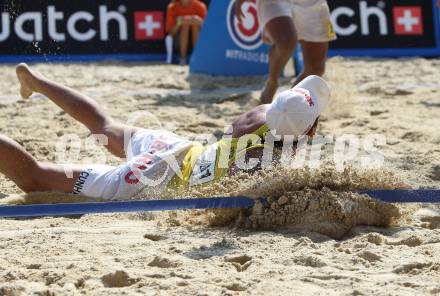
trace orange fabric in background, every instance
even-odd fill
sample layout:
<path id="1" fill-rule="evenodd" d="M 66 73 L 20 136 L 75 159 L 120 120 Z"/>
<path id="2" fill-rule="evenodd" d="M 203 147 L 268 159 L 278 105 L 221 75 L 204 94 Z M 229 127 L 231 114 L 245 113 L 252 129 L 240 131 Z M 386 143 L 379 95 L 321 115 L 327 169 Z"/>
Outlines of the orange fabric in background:
<path id="1" fill-rule="evenodd" d="M 168 32 L 175 26 L 177 17 L 192 15 L 197 15 L 203 19 L 205 18 L 207 12 L 207 8 L 204 3 L 197 0 L 192 0 L 189 6 L 183 7 L 179 0 L 176 1 L 169 4 L 167 9 L 166 24 L 166 31 Z"/>

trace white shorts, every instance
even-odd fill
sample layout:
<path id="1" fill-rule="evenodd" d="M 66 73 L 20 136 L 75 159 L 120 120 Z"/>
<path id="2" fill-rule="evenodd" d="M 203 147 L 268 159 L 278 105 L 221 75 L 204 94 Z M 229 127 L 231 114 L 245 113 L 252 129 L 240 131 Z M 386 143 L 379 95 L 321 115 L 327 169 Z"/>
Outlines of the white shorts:
<path id="1" fill-rule="evenodd" d="M 265 29 L 266 24 L 271 20 L 278 17 L 291 17 L 297 32 L 299 40 L 314 42 L 328 42 L 336 39 L 331 20 L 329 8 L 326 0 L 257 0 L 257 7 L 261 29 L 263 27 L 263 40 L 267 43 L 271 44 L 272 42 L 268 33 Z"/>
<path id="2" fill-rule="evenodd" d="M 173 133 L 162 130 L 145 130 L 137 131 L 131 138 L 127 156 L 127 162 L 117 167 L 102 165 L 87 165 L 78 178 L 73 189 L 73 193 L 95 198 L 100 198 L 114 200 L 129 199 L 134 196 L 148 186 L 150 187 L 151 196 L 156 197 L 165 189 L 169 181 L 175 174 L 176 170 L 180 170 L 180 165 L 186 151 L 192 146 L 191 142 Z"/>

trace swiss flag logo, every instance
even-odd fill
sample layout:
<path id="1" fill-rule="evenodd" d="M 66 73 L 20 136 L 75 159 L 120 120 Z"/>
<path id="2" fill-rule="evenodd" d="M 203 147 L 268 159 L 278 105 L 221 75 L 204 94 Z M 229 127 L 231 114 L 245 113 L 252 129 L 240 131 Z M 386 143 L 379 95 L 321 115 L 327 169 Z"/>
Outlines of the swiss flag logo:
<path id="1" fill-rule="evenodd" d="M 134 13 L 135 37 L 136 40 L 147 40 L 164 39 L 164 17 L 162 11 L 138 11 Z"/>
<path id="2" fill-rule="evenodd" d="M 397 6 L 393 8 L 395 35 L 423 35 L 423 25 L 422 8 L 419 6 Z"/>

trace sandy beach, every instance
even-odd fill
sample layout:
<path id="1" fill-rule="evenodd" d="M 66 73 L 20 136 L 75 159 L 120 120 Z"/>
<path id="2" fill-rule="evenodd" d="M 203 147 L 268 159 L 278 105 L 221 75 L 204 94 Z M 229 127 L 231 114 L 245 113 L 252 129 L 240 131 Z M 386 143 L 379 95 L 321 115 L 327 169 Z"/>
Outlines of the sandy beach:
<path id="1" fill-rule="evenodd" d="M 386 142 L 379 147 L 384 157 L 384 166 L 372 169 L 362 165 L 362 152 L 338 171 L 334 163 L 335 141 L 323 146 L 320 166 L 316 168 L 289 168 L 269 170 L 252 176 L 241 174 L 203 188 L 195 188 L 185 192 L 166 192 L 159 198 L 242 194 L 254 197 L 269 196 L 270 208 L 258 206 L 247 210 L 198 211 L 128 214 L 86 215 L 81 217 L 16 220 L 0 220 L 0 295 L 243 295 L 440 295 L 440 206 L 435 204 L 385 204 L 351 192 L 362 189 L 393 189 L 403 182 L 414 188 L 440 189 L 440 59 L 353 59 L 331 58 L 325 76 L 332 89 L 332 102 L 321 118 L 318 134 L 336 137 L 355 134 L 363 145 L 365 138 L 372 134 L 382 135 Z M 244 111 L 258 105 L 259 92 L 265 77 L 226 78 L 222 77 L 188 76 L 188 67 L 107 63 L 103 64 L 39 64 L 34 67 L 47 76 L 92 96 L 117 119 L 125 123 L 136 111 L 147 110 L 157 119 L 145 115 L 135 123 L 141 127 L 164 128 L 192 139 L 209 139 L 209 135 L 221 135 L 225 127 Z M 13 66 L 1 65 L 0 133 L 16 140 L 40 161 L 119 164 L 121 160 L 110 155 L 102 146 L 96 145 L 87 129 L 72 119 L 46 98 L 36 95 L 29 100 L 19 100 L 19 87 Z M 25 196 L 12 182 L 0 175 L 0 203 L 44 202 L 51 194 L 44 193 Z M 70 148 L 65 155 L 59 154 L 60 140 L 74 134 L 80 141 L 80 149 Z M 72 195 L 57 195 L 60 201 L 76 201 Z M 137 198 L 151 198 L 151 194 L 145 190 Z M 290 80 L 284 78 L 282 87 L 287 88 Z"/>

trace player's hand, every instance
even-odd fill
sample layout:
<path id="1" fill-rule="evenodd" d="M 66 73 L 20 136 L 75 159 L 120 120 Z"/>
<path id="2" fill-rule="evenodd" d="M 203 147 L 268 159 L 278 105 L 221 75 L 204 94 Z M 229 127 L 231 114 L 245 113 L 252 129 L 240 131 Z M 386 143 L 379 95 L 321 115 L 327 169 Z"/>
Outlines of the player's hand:
<path id="1" fill-rule="evenodd" d="M 193 18 L 193 24 L 200 26 L 204 25 L 203 24 L 203 20 L 200 16 L 196 15 L 194 15 Z"/>
<path id="2" fill-rule="evenodd" d="M 190 25 L 192 25 L 192 18 L 193 20 L 192 16 L 188 15 L 184 16 L 182 16 L 181 19 L 181 24 Z"/>
<path id="3" fill-rule="evenodd" d="M 181 27 L 179 26 L 181 26 L 183 22 L 183 18 L 181 17 L 177 17 L 176 19 L 175 28 L 177 29 Z"/>
<path id="4" fill-rule="evenodd" d="M 247 1 L 250 1 L 248 0 L 236 0 L 235 5 L 235 13 L 239 23 L 241 23 L 244 16 L 242 9 L 242 4 Z"/>

